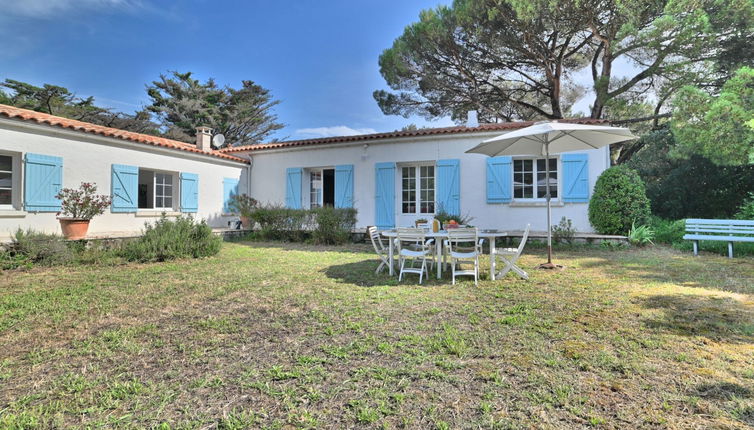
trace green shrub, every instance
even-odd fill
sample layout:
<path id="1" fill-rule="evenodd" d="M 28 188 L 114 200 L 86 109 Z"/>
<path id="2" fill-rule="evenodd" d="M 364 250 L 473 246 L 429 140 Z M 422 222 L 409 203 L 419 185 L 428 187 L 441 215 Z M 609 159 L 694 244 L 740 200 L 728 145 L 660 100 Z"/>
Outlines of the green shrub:
<path id="1" fill-rule="evenodd" d="M 735 216 L 736 219 L 745 220 L 754 220 L 754 193 L 750 192 L 747 197 L 739 207 L 737 212 Z"/>
<path id="2" fill-rule="evenodd" d="M 559 224 L 551 227 L 552 231 L 552 237 L 555 242 L 560 243 L 564 242 L 570 244 L 572 244 L 575 237 L 576 229 L 574 228 L 571 220 L 565 217 L 562 217 Z"/>
<path id="3" fill-rule="evenodd" d="M 310 229 L 312 215 L 311 211 L 300 209 L 292 209 L 276 204 L 269 204 L 258 207 L 250 213 L 250 218 L 254 223 L 258 223 L 261 228 L 257 234 L 261 239 L 292 241 L 303 241 L 306 235 L 305 231 Z"/>
<path id="4" fill-rule="evenodd" d="M 679 243 L 683 241 L 683 236 L 685 233 L 685 220 L 667 220 L 657 217 L 651 217 L 649 224 L 654 232 L 654 241 L 658 243 L 669 244 Z"/>
<path id="5" fill-rule="evenodd" d="M 315 226 L 312 232 L 312 238 L 315 244 L 342 244 L 348 242 L 351 237 L 351 233 L 356 223 L 357 210 L 353 208 L 341 208 L 323 207 L 310 211 L 313 213 Z"/>
<path id="6" fill-rule="evenodd" d="M 231 212 L 239 215 L 245 217 L 249 217 L 252 212 L 258 207 L 259 203 L 257 200 L 245 194 L 237 194 L 231 196 L 230 200 L 228 205 Z"/>
<path id="7" fill-rule="evenodd" d="M 650 200 L 653 214 L 666 219 L 699 218 L 720 219 L 728 219 L 734 216 L 748 192 L 754 192 L 754 164 L 739 166 L 717 165 L 703 156 L 693 155 L 687 159 L 671 156 L 676 144 L 671 132 L 665 128 L 646 134 L 637 143 L 645 145 L 625 164 L 636 170 L 645 183 L 647 196 Z"/>
<path id="8" fill-rule="evenodd" d="M 590 201 L 588 214 L 590 222 L 600 234 L 625 234 L 631 227 L 633 223 L 644 225 L 650 216 L 650 204 L 646 194 L 644 184 L 636 171 L 625 166 L 615 166 L 606 170 L 601 174 L 596 183 L 593 196 Z"/>
<path id="9" fill-rule="evenodd" d="M 59 235 L 42 233 L 31 230 L 24 230 L 18 229 L 14 235 L 8 251 L 10 257 L 17 261 L 24 261 L 28 263 L 43 266 L 51 266 L 69 264 L 75 261 L 75 252 L 69 246 L 66 240 Z"/>
<path id="10" fill-rule="evenodd" d="M 219 252 L 222 240 L 219 236 L 214 235 L 210 227 L 203 221 L 197 222 L 189 216 L 181 216 L 172 221 L 164 216 L 153 224 L 145 223 L 145 229 L 142 236 L 127 243 L 123 246 L 121 253 L 124 258 L 130 261 L 146 262 L 163 261 L 179 258 L 197 258 L 215 255 Z"/>
<path id="11" fill-rule="evenodd" d="M 654 231 L 650 227 L 646 225 L 642 225 L 637 227 L 634 223 L 629 231 L 627 236 L 629 241 L 632 245 L 639 246 L 645 246 L 653 243 L 654 235 Z"/>

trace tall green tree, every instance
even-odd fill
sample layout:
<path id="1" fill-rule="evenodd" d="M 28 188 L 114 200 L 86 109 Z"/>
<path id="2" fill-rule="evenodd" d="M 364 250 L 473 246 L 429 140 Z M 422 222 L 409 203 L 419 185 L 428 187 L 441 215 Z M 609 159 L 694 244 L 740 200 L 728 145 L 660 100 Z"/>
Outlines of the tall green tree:
<path id="1" fill-rule="evenodd" d="M 675 109 L 671 126 L 679 147 L 678 153 L 682 155 L 701 154 L 719 164 L 741 165 L 754 163 L 754 68 L 742 67 L 724 84 L 720 93 L 715 95 L 696 87 L 690 86 L 684 87 L 674 100 Z"/>
<path id="2" fill-rule="evenodd" d="M 6 89 L 6 91 L 0 91 L 0 103 L 49 114 L 135 132 L 159 135 L 158 125 L 151 121 L 150 114 L 144 111 L 139 111 L 134 114 L 127 114 L 96 105 L 93 97 L 81 98 L 65 87 L 49 84 L 38 86 L 28 83 L 7 78 L 0 86 Z"/>
<path id="3" fill-rule="evenodd" d="M 277 117 L 271 110 L 280 102 L 273 99 L 269 91 L 251 81 L 243 81 L 240 90 L 229 87 L 219 87 L 212 78 L 203 83 L 193 78 L 191 72 L 181 73 L 174 71 L 147 85 L 147 93 L 151 100 L 147 110 L 155 114 L 164 128 L 166 134 L 174 138 L 190 141 L 194 135 L 196 127 L 209 126 L 226 137 L 227 145 L 242 145 L 258 143 L 280 128 L 284 125 L 277 122 Z"/>
<path id="4" fill-rule="evenodd" d="M 482 121 L 502 119 L 560 118 L 567 115 L 573 103 L 587 90 L 591 91 L 592 102 L 589 116 L 602 119 L 611 110 L 631 111 L 627 105 L 653 103 L 649 114 L 638 119 L 655 119 L 667 116 L 667 100 L 685 84 L 714 85 L 728 70 L 719 61 L 741 47 L 741 41 L 754 37 L 754 0 L 455 0 L 451 6 L 422 11 L 418 22 L 411 24 L 379 58 L 380 70 L 392 91 L 375 91 L 374 97 L 385 114 L 420 114 L 430 118 L 448 115 L 459 121 L 470 108 L 478 110 Z M 576 74 L 585 72 L 592 77 L 589 85 L 579 85 Z M 619 66 L 628 73 L 617 73 Z"/>

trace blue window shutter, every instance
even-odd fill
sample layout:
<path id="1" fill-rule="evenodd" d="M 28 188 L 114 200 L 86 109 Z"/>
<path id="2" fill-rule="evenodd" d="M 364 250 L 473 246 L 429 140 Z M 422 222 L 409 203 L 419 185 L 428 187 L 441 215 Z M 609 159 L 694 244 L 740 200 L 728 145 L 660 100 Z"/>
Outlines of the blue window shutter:
<path id="1" fill-rule="evenodd" d="M 231 213 L 230 203 L 231 197 L 237 195 L 238 191 L 239 179 L 229 178 L 223 178 L 223 213 Z"/>
<path id="2" fill-rule="evenodd" d="M 180 172 L 180 211 L 186 213 L 194 213 L 198 212 L 198 175 L 192 173 Z"/>
<path id="3" fill-rule="evenodd" d="M 566 153 L 561 156 L 563 175 L 563 202 L 582 203 L 588 202 L 589 198 L 589 190 L 588 163 L 589 155 L 584 153 Z"/>
<path id="4" fill-rule="evenodd" d="M 396 164 L 391 162 L 384 163 L 376 163 L 375 168 L 376 177 L 375 182 L 376 187 L 375 192 L 375 224 L 378 229 L 387 229 L 395 227 L 395 186 Z"/>
<path id="5" fill-rule="evenodd" d="M 487 158 L 487 203 L 493 204 L 500 203 L 509 203 L 512 199 L 512 158 L 507 155 L 502 157 L 491 157 Z"/>
<path id="6" fill-rule="evenodd" d="M 138 204 L 138 167 L 134 166 L 113 164 L 111 171 L 111 195 L 112 201 L 111 208 L 111 212 L 116 213 L 136 212 Z"/>
<path id="7" fill-rule="evenodd" d="M 61 208 L 61 202 L 56 197 L 62 186 L 62 171 L 63 159 L 59 157 L 28 153 L 25 156 L 25 172 L 24 205 L 26 211 L 35 212 L 58 212 Z"/>
<path id="8" fill-rule="evenodd" d="M 436 193 L 438 210 L 442 209 L 451 214 L 460 215 L 460 160 L 456 159 L 448 159 L 446 160 L 438 160 L 437 165 L 437 178 L 436 182 L 437 188 Z"/>
<path id="9" fill-rule="evenodd" d="M 339 165 L 335 167 L 335 208 L 348 208 L 353 207 L 354 175 L 354 165 Z"/>
<path id="10" fill-rule="evenodd" d="M 303 168 L 288 168 L 286 171 L 286 207 L 293 209 L 302 209 L 302 200 L 301 198 L 302 186 Z"/>

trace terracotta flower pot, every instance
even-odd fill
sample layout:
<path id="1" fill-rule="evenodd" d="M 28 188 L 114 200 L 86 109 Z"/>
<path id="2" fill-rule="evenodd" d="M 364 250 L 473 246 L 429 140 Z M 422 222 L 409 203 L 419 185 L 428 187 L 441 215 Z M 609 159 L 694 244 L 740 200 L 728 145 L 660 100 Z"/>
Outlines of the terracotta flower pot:
<path id="1" fill-rule="evenodd" d="M 239 217 L 242 225 L 242 228 L 246 230 L 251 229 L 251 221 L 249 217 L 241 216 Z"/>
<path id="2" fill-rule="evenodd" d="M 84 239 L 86 236 L 88 231 L 90 220 L 81 219 L 65 218 L 59 218 L 59 220 L 63 234 L 66 239 L 73 240 L 77 240 Z"/>

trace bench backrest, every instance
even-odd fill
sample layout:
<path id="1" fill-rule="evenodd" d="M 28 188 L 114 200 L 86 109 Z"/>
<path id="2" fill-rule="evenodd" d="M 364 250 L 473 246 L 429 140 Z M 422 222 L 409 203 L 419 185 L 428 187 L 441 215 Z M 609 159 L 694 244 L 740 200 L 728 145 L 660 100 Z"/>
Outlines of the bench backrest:
<path id="1" fill-rule="evenodd" d="M 686 219 L 686 232 L 699 234 L 722 235 L 754 235 L 754 220 L 728 220 L 706 219 Z"/>

